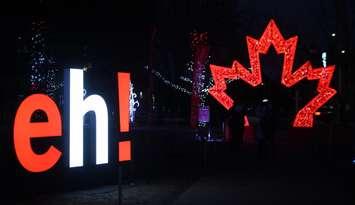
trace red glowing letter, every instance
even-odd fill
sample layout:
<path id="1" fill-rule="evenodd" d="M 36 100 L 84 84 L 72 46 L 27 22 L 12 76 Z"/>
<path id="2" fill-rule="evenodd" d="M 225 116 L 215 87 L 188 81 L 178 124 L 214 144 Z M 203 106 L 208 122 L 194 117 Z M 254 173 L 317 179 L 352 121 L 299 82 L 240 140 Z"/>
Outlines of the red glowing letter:
<path id="1" fill-rule="evenodd" d="M 119 147 L 119 155 L 118 153 L 119 158 L 119 162 L 128 161 L 132 160 L 131 159 L 131 141 L 122 141 L 118 143 Z"/>
<path id="2" fill-rule="evenodd" d="M 25 99 L 18 108 L 15 119 L 14 126 L 14 145 L 16 154 L 19 161 L 24 168 L 31 172 L 43 172 L 49 169 L 55 165 L 61 156 L 61 152 L 52 146 L 43 154 L 37 154 L 32 150 L 31 143 L 31 138 L 40 138 L 58 136 L 62 136 L 61 117 L 58 107 L 52 99 L 46 95 L 40 94 L 33 94 Z M 46 113 L 49 122 L 31 122 L 31 116 L 36 110 L 40 110 Z"/>
<path id="3" fill-rule="evenodd" d="M 130 86 L 130 73 L 125 73 L 119 72 L 117 73 L 118 85 L 119 109 L 119 127 L 121 132 L 129 132 L 129 108 Z M 121 162 L 126 161 L 130 161 L 131 159 L 131 143 L 128 139 L 128 141 L 122 141 L 118 143 L 118 161 Z"/>
<path id="4" fill-rule="evenodd" d="M 118 82 L 118 86 L 119 106 L 119 115 L 120 121 L 119 119 L 120 125 L 120 131 L 123 132 L 128 132 L 129 130 L 129 106 L 130 86 L 130 73 L 123 73 L 119 72 L 117 74 Z"/>
<path id="5" fill-rule="evenodd" d="M 233 100 L 224 92 L 227 88 L 225 79 L 240 79 L 255 87 L 262 83 L 261 66 L 259 58 L 260 54 L 266 54 L 271 46 L 273 46 L 278 54 L 284 54 L 284 59 L 281 83 L 287 87 L 291 87 L 303 79 L 312 80 L 318 80 L 318 84 L 317 91 L 320 93 L 314 98 L 303 108 L 296 115 L 293 125 L 295 127 L 313 127 L 313 116 L 315 112 L 331 98 L 336 94 L 336 90 L 330 87 L 330 83 L 336 66 L 330 66 L 323 68 L 313 68 L 308 61 L 299 68 L 293 71 L 293 67 L 294 59 L 298 37 L 295 36 L 285 40 L 278 28 L 273 20 L 271 20 L 268 25 L 263 34 L 259 40 L 247 36 L 246 37 L 251 69 L 247 69 L 237 61 L 233 62 L 232 68 L 228 68 L 214 65 L 210 66 L 215 85 L 209 89 L 209 93 L 228 110 L 233 106 Z"/>

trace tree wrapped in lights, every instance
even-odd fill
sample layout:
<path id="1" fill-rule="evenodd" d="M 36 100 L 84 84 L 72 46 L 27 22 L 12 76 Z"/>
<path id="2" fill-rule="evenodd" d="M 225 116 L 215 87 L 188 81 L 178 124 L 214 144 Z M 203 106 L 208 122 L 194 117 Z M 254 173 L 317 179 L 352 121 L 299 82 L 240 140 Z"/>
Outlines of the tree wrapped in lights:
<path id="1" fill-rule="evenodd" d="M 46 22 L 42 20 L 36 20 L 32 22 L 31 50 L 31 58 L 30 87 L 30 91 L 35 92 L 40 91 L 45 92 L 50 95 L 54 95 L 54 92 L 58 89 L 64 85 L 56 81 L 58 81 L 57 77 L 58 69 L 55 64 L 55 60 L 51 57 L 48 54 L 45 38 Z"/>
<path id="2" fill-rule="evenodd" d="M 192 43 L 193 59 L 194 61 L 192 75 L 192 85 L 191 108 L 191 118 L 190 122 L 192 127 L 196 127 L 198 122 L 199 110 L 200 107 L 205 105 L 204 98 L 200 96 L 202 96 L 203 90 L 205 86 L 206 78 L 206 70 L 205 63 L 208 58 L 209 49 L 208 42 L 208 36 L 207 32 L 202 33 L 193 32 L 191 35 Z"/>
<path id="3" fill-rule="evenodd" d="M 149 71 L 166 85 L 180 92 L 191 96 L 191 123 L 192 127 L 200 126 L 204 126 L 205 123 L 201 124 L 197 124 L 199 111 L 199 107 L 205 106 L 206 99 L 208 95 L 208 89 L 213 86 L 213 79 L 208 70 L 210 56 L 208 55 L 209 51 L 208 42 L 208 33 L 206 32 L 200 33 L 195 31 L 190 33 L 191 45 L 192 56 L 190 60 L 186 65 L 184 74 L 180 77 L 181 83 L 173 82 L 171 81 L 165 76 L 155 69 L 149 69 L 148 65 L 144 68 Z"/>

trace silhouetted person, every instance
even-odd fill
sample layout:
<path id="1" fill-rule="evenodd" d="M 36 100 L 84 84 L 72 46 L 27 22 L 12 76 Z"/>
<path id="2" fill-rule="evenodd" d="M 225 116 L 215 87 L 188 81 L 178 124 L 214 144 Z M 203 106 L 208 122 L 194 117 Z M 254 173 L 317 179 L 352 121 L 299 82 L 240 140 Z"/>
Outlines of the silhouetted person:
<path id="1" fill-rule="evenodd" d="M 230 132 L 231 138 L 231 148 L 233 152 L 238 152 L 243 141 L 244 125 L 245 105 L 241 103 L 236 103 L 231 109 L 228 118 L 228 124 Z"/>
<path id="2" fill-rule="evenodd" d="M 272 142 L 272 141 L 274 122 L 273 114 L 272 109 L 272 102 L 267 98 L 261 98 L 261 99 L 257 101 L 253 107 L 253 110 L 249 118 L 250 122 L 254 129 L 255 137 L 256 138 L 258 155 L 260 158 L 265 157 L 265 154 L 268 154 L 267 149 L 269 144 L 270 146 Z"/>

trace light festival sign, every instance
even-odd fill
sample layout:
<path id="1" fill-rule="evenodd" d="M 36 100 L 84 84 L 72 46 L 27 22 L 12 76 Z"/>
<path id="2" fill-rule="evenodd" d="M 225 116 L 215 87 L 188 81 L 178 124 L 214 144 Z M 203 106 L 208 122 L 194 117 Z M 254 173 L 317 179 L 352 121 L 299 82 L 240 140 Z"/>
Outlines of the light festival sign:
<path id="1" fill-rule="evenodd" d="M 231 108 L 235 102 L 225 93 L 227 87 L 225 79 L 240 79 L 255 87 L 262 84 L 262 78 L 259 54 L 266 54 L 272 44 L 278 54 L 284 54 L 284 58 L 281 82 L 285 87 L 291 87 L 302 80 L 318 80 L 318 95 L 309 102 L 297 113 L 293 123 L 293 127 L 313 127 L 313 116 L 319 108 L 332 98 L 337 91 L 329 86 L 335 70 L 335 65 L 318 68 L 313 68 L 309 60 L 293 72 L 293 66 L 298 37 L 295 36 L 285 40 L 274 21 L 272 19 L 259 40 L 246 36 L 251 69 L 249 70 L 235 60 L 230 68 L 210 64 L 212 76 L 215 84 L 209 89 L 209 93 L 221 104 L 227 109 Z M 62 151 L 58 150 L 55 146 L 50 146 L 44 153 L 38 154 L 32 149 L 31 140 L 35 138 L 62 137 L 62 116 L 57 105 L 47 94 L 33 94 L 23 100 L 16 113 L 13 130 L 14 146 L 16 155 L 21 165 L 30 172 L 43 172 L 47 171 L 57 164 L 62 155 Z M 108 124 L 109 120 L 106 102 L 101 96 L 95 94 L 88 96 L 84 95 L 84 74 L 82 69 L 69 69 L 69 168 L 84 166 L 83 160 L 84 156 L 84 115 L 92 110 L 95 114 L 96 124 L 96 165 L 107 164 L 109 160 Z M 119 104 L 117 108 L 119 112 L 119 132 L 129 132 L 130 108 L 135 101 L 130 102 L 131 90 L 130 74 L 117 72 Z M 120 141 L 118 145 L 118 162 L 131 161 L 131 141 Z M 31 122 L 31 116 L 37 109 L 46 113 L 47 121 L 43 122 Z"/>
<path id="2" fill-rule="evenodd" d="M 39 154 L 35 153 L 31 146 L 31 140 L 35 138 L 61 137 L 63 135 L 62 130 L 62 117 L 58 107 L 54 101 L 47 95 L 43 94 L 32 94 L 23 100 L 16 113 L 13 130 L 14 144 L 15 152 L 19 162 L 24 168 L 30 172 L 44 172 L 48 170 L 58 163 L 63 153 L 55 147 L 51 146 L 43 153 Z M 94 94 L 84 98 L 84 74 L 82 69 L 69 69 L 69 168 L 83 167 L 84 151 L 84 115 L 92 110 L 95 114 L 96 124 L 96 165 L 107 164 L 109 160 L 108 124 L 109 120 L 107 106 L 105 101 L 101 96 Z M 118 104 L 119 120 L 119 132 L 129 132 L 129 108 L 130 86 L 130 73 L 117 73 L 119 106 Z M 121 162 L 131 160 L 131 142 L 127 140 L 118 142 L 118 161 Z M 31 117 L 34 112 L 39 110 L 43 111 L 47 117 L 47 121 L 43 122 L 31 122 Z"/>
<path id="3" fill-rule="evenodd" d="M 271 46 L 273 46 L 278 54 L 284 54 L 283 67 L 281 79 L 281 83 L 288 88 L 293 86 L 302 80 L 318 80 L 318 84 L 317 88 L 318 94 L 311 100 L 297 113 L 293 122 L 293 127 L 313 127 L 313 116 L 317 110 L 333 97 L 337 91 L 329 86 L 335 70 L 335 65 L 328 66 L 324 63 L 324 67 L 318 68 L 313 68 L 310 62 L 307 61 L 297 69 L 293 68 L 295 53 L 298 39 L 298 35 L 285 40 L 273 19 L 271 20 L 267 26 L 264 32 L 259 40 L 253 38 L 248 36 L 246 38 L 251 70 L 249 70 L 237 61 L 234 61 L 231 68 L 214 65 L 210 65 L 212 75 L 215 85 L 209 89 L 209 93 L 221 104 L 227 109 L 229 109 L 234 105 L 234 100 L 225 93 L 227 86 L 225 80 L 227 79 L 231 79 L 235 80 L 240 79 L 254 87 L 258 86 L 262 84 L 262 73 L 259 55 L 262 54 L 266 54 Z"/>

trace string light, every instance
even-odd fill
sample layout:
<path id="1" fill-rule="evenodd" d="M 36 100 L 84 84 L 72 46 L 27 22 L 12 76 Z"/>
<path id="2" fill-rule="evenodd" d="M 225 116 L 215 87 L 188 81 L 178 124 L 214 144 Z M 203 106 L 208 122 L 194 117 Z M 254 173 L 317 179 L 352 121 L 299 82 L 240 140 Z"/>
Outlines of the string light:
<path id="1" fill-rule="evenodd" d="M 152 68 L 151 72 L 164 83 L 169 86 L 180 92 L 190 95 L 191 95 L 191 92 L 185 88 L 179 85 L 175 84 L 168 80 L 159 72 L 153 69 Z"/>
<path id="2" fill-rule="evenodd" d="M 180 76 L 180 79 L 185 82 L 190 83 L 192 83 L 192 80 L 191 79 L 186 77 Z"/>
<path id="3" fill-rule="evenodd" d="M 55 91 L 64 86 L 62 82 L 57 83 L 56 75 L 58 70 L 55 66 L 55 62 L 52 58 L 47 56 L 46 52 L 46 48 L 44 36 L 42 33 L 44 29 L 45 21 L 34 21 L 32 24 L 32 31 L 33 31 L 31 39 L 32 43 L 31 62 L 31 67 L 30 82 L 32 91 L 46 91 L 46 94 L 53 95 Z"/>
<path id="4" fill-rule="evenodd" d="M 322 63 L 323 67 L 327 67 L 327 52 L 322 52 L 322 56 L 321 54 L 322 59 Z"/>
<path id="5" fill-rule="evenodd" d="M 184 94 L 190 95 L 192 94 L 189 90 L 189 89 L 177 84 L 175 84 L 168 80 L 159 72 L 153 69 L 151 71 L 154 75 L 168 86 Z M 204 84 L 202 89 L 201 90 L 201 94 L 199 95 L 201 99 L 206 99 L 209 93 L 209 90 L 212 86 L 213 88 L 214 82 L 212 75 L 210 78 L 209 76 L 208 82 Z M 191 83 L 192 85 L 192 80 L 189 78 L 182 76 L 180 76 L 180 80 L 185 81 L 183 82 Z M 193 62 L 190 62 L 186 64 L 189 67 L 185 68 L 189 71 L 193 71 Z M 232 82 L 233 80 L 234 79 L 229 79 L 225 81 L 228 84 Z M 206 66 L 208 66 L 210 62 L 206 62 Z M 147 69 L 147 66 L 144 67 Z"/>
<path id="6" fill-rule="evenodd" d="M 166 78 L 159 72 L 153 69 L 152 68 L 151 73 L 156 77 L 162 81 L 162 82 L 178 91 L 188 95 L 190 95 L 192 94 L 190 90 L 189 92 L 189 89 L 177 84 L 170 81 Z M 200 97 L 203 98 L 207 98 L 205 97 L 209 94 L 208 92 L 209 88 L 213 86 L 213 79 L 214 78 L 210 77 L 207 84 L 202 86 L 201 93 Z M 186 77 L 180 76 L 180 80 L 181 80 L 185 82 L 192 83 L 192 80 Z M 203 75 L 205 75 L 204 77 L 205 79 L 206 74 Z M 232 81 L 228 81 L 228 83 L 230 82 Z"/>
<path id="7" fill-rule="evenodd" d="M 137 110 L 137 109 L 140 105 L 138 99 L 135 98 L 137 98 L 137 94 L 134 91 L 134 86 L 131 82 L 130 85 L 130 98 L 129 102 L 130 108 L 129 106 L 130 116 L 130 122 L 132 122 L 133 124 L 135 117 L 135 113 Z"/>
<path id="8" fill-rule="evenodd" d="M 240 79 L 255 87 L 262 84 L 261 68 L 259 55 L 267 53 L 271 45 L 273 46 L 278 54 L 284 54 L 284 59 L 281 83 L 287 87 L 291 87 L 303 79 L 307 78 L 309 80 L 318 80 L 318 84 L 317 91 L 320 93 L 314 98 L 303 108 L 297 113 L 293 124 L 294 127 L 313 127 L 313 116 L 315 112 L 331 98 L 337 93 L 333 88 L 330 88 L 330 83 L 336 66 L 328 66 L 324 68 L 313 68 L 308 60 L 305 64 L 304 64 L 294 72 L 292 72 L 298 37 L 296 36 L 286 40 L 282 36 L 277 26 L 272 19 L 259 40 L 253 38 L 248 36 L 246 37 L 249 55 L 251 70 L 247 69 L 237 61 L 233 62 L 232 68 L 228 68 L 214 65 L 211 65 L 210 67 L 215 84 L 209 91 L 209 93 L 228 110 L 232 107 L 234 102 L 225 92 L 227 88 L 225 79 Z"/>
<path id="9" fill-rule="evenodd" d="M 189 77 L 181 76 L 178 78 L 185 83 L 189 83 L 191 87 L 187 88 L 184 86 L 172 82 L 165 77 L 159 72 L 153 69 L 151 69 L 152 74 L 168 86 L 184 94 L 192 95 L 192 90 L 197 90 L 197 95 L 201 100 L 204 104 L 207 94 L 208 96 L 208 88 L 213 85 L 213 81 L 212 77 L 207 77 L 207 75 L 205 67 L 208 67 L 209 63 L 210 55 L 204 63 L 200 63 L 197 68 L 202 70 L 198 76 L 197 83 L 194 84 L 192 78 L 192 73 L 194 70 L 194 63 L 191 59 L 186 65 L 186 69 L 188 72 Z M 207 32 L 201 33 L 195 31 L 190 33 L 191 40 L 191 44 L 192 54 L 197 49 L 198 45 L 207 45 L 207 39 L 208 37 Z M 192 55 L 192 59 L 194 59 L 194 55 Z M 144 67 L 148 70 L 148 66 Z M 208 83 L 205 83 L 207 80 L 208 78 Z"/>

